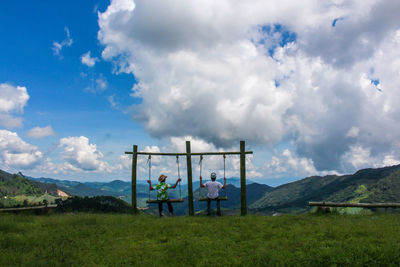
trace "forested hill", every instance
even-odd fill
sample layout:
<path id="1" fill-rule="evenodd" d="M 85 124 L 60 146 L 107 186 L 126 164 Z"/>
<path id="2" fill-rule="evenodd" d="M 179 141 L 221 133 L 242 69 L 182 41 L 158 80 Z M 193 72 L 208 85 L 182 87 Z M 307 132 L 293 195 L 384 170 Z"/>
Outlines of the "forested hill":
<path id="1" fill-rule="evenodd" d="M 375 169 L 363 169 L 351 175 L 338 176 L 334 175 L 309 177 L 292 183 L 281 185 L 274 190 L 266 194 L 260 199 L 249 206 L 250 211 L 263 213 L 284 212 L 301 212 L 307 210 L 309 201 L 321 201 L 365 203 L 372 202 L 400 202 L 400 165 Z"/>
<path id="2" fill-rule="evenodd" d="M 4 171 L 0 170 L 0 197 L 6 196 L 27 195 L 34 195 L 41 194 L 44 192 L 38 185 L 33 183 L 27 179 L 20 175 L 16 174 L 11 174 Z"/>

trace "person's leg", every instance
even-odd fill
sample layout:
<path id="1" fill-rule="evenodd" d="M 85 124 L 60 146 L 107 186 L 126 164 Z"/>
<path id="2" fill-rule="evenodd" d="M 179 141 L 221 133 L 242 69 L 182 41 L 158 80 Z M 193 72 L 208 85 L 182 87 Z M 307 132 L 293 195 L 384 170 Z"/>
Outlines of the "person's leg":
<path id="1" fill-rule="evenodd" d="M 163 216 L 162 213 L 163 209 L 161 200 L 160 202 L 158 202 L 159 216 L 162 217 Z"/>
<path id="2" fill-rule="evenodd" d="M 220 201 L 219 197 L 217 200 L 217 215 L 220 216 L 221 216 Z"/>
<path id="3" fill-rule="evenodd" d="M 167 201 L 168 208 L 171 216 L 174 216 L 174 213 L 172 203 L 168 202 Z"/>
<path id="4" fill-rule="evenodd" d="M 208 216 L 211 215 L 211 200 L 209 197 L 207 200 L 207 214 Z"/>

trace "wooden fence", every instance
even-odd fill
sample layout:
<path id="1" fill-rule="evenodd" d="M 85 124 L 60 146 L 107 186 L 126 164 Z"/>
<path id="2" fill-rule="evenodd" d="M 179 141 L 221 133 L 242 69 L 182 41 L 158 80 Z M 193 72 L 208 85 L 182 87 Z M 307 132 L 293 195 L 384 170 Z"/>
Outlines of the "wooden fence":
<path id="1" fill-rule="evenodd" d="M 348 203 L 328 202 L 309 202 L 308 206 L 327 207 L 352 207 L 371 208 L 398 208 L 400 207 L 400 203 Z"/>
<path id="2" fill-rule="evenodd" d="M 48 209 L 56 208 L 58 206 L 55 204 L 51 204 L 53 205 L 44 205 L 40 206 L 24 207 L 8 208 L 4 208 L 0 209 L 0 212 L 13 211 L 18 211 L 31 210 Z"/>

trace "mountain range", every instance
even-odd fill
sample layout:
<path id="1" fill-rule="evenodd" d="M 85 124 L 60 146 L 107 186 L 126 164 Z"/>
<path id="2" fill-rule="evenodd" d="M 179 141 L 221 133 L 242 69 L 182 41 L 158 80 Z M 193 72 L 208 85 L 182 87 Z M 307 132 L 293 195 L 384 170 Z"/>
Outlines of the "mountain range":
<path id="1" fill-rule="evenodd" d="M 356 203 L 365 202 L 400 202 L 400 165 L 374 169 L 366 169 L 360 170 L 353 174 L 343 175 L 312 176 L 293 182 L 274 187 L 256 183 L 247 184 L 247 203 L 249 212 L 263 214 L 303 212 L 308 210 L 308 201 L 315 201 L 350 202 Z M 130 203 L 131 199 L 131 183 L 119 180 L 108 182 L 82 182 L 44 178 L 36 178 L 25 176 L 21 173 L 13 174 L 0 170 L 0 197 L 10 195 L 27 194 L 39 194 L 45 192 L 56 195 L 61 191 L 69 195 L 84 196 L 96 196 L 101 195 L 118 197 Z M 227 187 L 225 191 L 221 191 L 222 195 L 227 194 L 229 201 L 221 201 L 222 208 L 233 210 L 240 208 L 240 178 L 229 178 L 227 182 Z M 176 203 L 176 214 L 187 214 L 187 185 L 182 184 L 181 189 L 177 188 L 170 191 L 170 198 L 184 198 L 184 203 Z M 137 181 L 137 198 L 139 207 L 144 207 L 149 196 L 147 181 Z M 195 211 L 204 210 L 206 203 L 198 201 L 199 189 L 199 180 L 193 183 Z M 205 197 L 206 189 L 200 189 L 200 195 Z M 155 192 L 151 193 L 150 198 L 155 198 Z"/>
<path id="2" fill-rule="evenodd" d="M 360 170 L 351 175 L 344 175 L 313 176 L 294 182 L 282 185 L 269 192 L 249 206 L 249 210 L 255 213 L 270 214 L 276 212 L 286 213 L 291 212 L 303 212 L 307 210 L 309 201 L 320 201 L 343 202 L 359 203 L 386 202 L 400 202 L 400 165 L 375 169 L 366 169 Z"/>

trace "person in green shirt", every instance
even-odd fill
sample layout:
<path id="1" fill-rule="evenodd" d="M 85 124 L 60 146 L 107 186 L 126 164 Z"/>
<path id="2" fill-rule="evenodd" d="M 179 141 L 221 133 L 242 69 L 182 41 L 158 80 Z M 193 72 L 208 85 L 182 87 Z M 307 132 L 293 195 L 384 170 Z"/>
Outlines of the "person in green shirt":
<path id="1" fill-rule="evenodd" d="M 171 203 L 166 201 L 168 200 L 168 189 L 171 188 L 176 188 L 176 187 L 181 180 L 179 177 L 173 187 L 165 182 L 167 177 L 167 176 L 163 174 L 162 173 L 158 179 L 159 183 L 154 187 L 152 187 L 151 180 L 148 180 L 149 185 L 149 189 L 152 190 L 157 190 L 157 199 L 162 201 L 158 202 L 159 216 L 161 217 L 164 215 L 162 214 L 163 208 L 162 204 L 165 200 L 167 203 L 169 211 L 171 216 L 174 216 L 173 207 Z"/>

